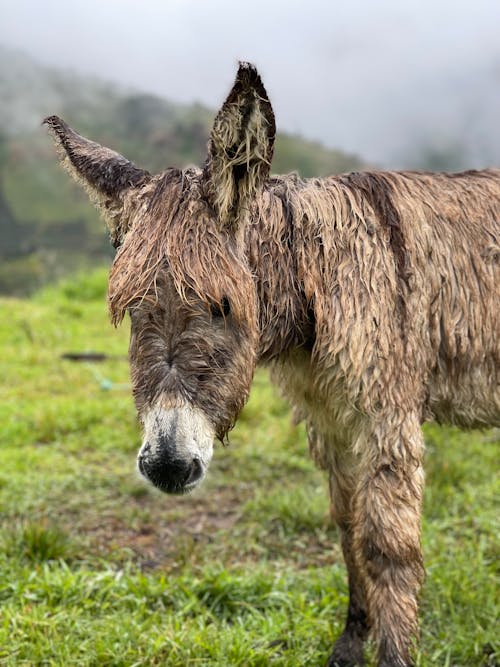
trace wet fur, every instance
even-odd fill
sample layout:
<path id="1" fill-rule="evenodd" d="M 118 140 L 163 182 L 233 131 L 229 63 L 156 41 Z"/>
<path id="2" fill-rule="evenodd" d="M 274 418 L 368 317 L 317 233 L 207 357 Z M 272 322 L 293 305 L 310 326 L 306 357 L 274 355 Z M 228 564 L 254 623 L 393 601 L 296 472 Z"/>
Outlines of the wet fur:
<path id="1" fill-rule="evenodd" d="M 94 165 L 72 159 L 73 144 L 86 146 L 48 119 L 78 175 L 100 191 L 111 188 L 112 210 L 124 213 L 112 218 L 112 236 L 121 244 L 110 274 L 109 301 L 113 322 L 120 322 L 128 308 L 132 319 L 130 356 L 135 398 L 140 415 L 160 402 L 168 407 L 189 404 L 204 411 L 221 440 L 234 423 L 248 395 L 256 362 L 266 363 L 293 406 L 296 417 L 307 421 L 311 453 L 318 465 L 328 472 L 332 515 L 340 527 L 349 580 L 350 600 L 345 631 L 337 642 L 327 665 L 346 667 L 363 664 L 363 643 L 370 631 L 378 643 L 379 667 L 409 667 L 417 625 L 418 594 L 424 575 L 420 543 L 420 520 L 424 480 L 422 422 L 432 419 L 465 427 L 500 425 L 499 272 L 500 170 L 453 174 L 359 172 L 325 179 L 302 180 L 295 175 L 268 177 L 275 132 L 271 106 L 255 68 L 242 63 L 234 87 L 214 122 L 206 164 L 201 169 L 169 170 L 152 178 L 126 163 L 125 172 L 134 176 L 125 188 L 100 181 Z M 89 154 L 99 154 L 93 143 Z"/>

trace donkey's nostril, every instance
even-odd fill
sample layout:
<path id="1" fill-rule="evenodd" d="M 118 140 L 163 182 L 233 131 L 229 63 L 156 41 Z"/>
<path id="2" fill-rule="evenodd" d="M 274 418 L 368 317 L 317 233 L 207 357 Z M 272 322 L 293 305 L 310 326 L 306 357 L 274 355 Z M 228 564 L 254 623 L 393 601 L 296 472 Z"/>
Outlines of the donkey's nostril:
<path id="1" fill-rule="evenodd" d="M 198 458 L 194 458 L 188 470 L 187 476 L 184 482 L 185 485 L 189 485 L 194 483 L 198 481 L 201 477 L 203 473 L 203 468 L 201 462 Z"/>

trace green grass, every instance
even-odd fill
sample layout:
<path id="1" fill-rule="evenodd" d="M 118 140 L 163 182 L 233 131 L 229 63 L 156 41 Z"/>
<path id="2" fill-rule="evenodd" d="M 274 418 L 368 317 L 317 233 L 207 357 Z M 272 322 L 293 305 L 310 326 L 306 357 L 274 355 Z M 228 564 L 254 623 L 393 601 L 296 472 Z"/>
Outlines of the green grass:
<path id="1" fill-rule="evenodd" d="M 0 665 L 95 666 L 275 666 L 322 665 L 342 627 L 347 601 L 345 574 L 335 528 L 329 524 L 326 483 L 308 457 L 304 428 L 293 426 L 286 406 L 271 387 L 264 372 L 258 372 L 250 400 L 226 448 L 217 448 L 208 480 L 194 495 L 180 498 L 163 496 L 144 484 L 135 473 L 135 457 L 140 438 L 130 394 L 126 361 L 127 325 L 115 332 L 107 322 L 104 271 L 38 293 L 32 300 L 0 300 L 0 448 Z M 467 433 L 430 426 L 426 428 L 428 481 L 422 538 L 428 575 L 421 602 L 422 641 L 416 664 L 455 667 L 500 665 L 498 630 L 499 585 L 498 494 L 498 449 L 494 433 Z M 104 351 L 114 357 L 102 364 L 75 364 L 59 358 L 65 351 Z"/>

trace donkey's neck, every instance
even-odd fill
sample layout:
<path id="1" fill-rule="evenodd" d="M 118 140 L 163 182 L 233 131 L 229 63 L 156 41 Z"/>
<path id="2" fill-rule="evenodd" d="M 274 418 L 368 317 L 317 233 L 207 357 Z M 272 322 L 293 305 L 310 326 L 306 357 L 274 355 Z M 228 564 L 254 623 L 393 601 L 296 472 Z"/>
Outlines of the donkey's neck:
<path id="1" fill-rule="evenodd" d="M 260 337 L 259 358 L 260 362 L 268 362 L 297 347 L 303 347 L 311 349 L 314 341 L 314 318 L 312 310 L 305 295 L 298 267 L 294 219 L 290 194 L 303 184 L 295 177 L 288 177 L 284 179 L 272 179 L 264 192 L 256 203 L 255 212 L 246 234 L 246 245 L 250 267 L 255 279 L 259 309 L 259 321 Z"/>

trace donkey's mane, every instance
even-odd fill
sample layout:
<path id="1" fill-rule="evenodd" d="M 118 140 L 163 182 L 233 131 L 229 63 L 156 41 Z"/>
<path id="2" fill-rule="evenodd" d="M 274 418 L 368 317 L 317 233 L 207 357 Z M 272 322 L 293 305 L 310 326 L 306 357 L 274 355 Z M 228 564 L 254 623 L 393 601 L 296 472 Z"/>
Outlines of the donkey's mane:
<path id="1" fill-rule="evenodd" d="M 484 206 L 482 200 L 492 196 L 492 177 L 499 174 L 494 171 L 451 174 L 432 174 L 409 172 L 366 172 L 303 180 L 295 174 L 272 177 L 254 203 L 247 222 L 247 233 L 261 244 L 265 238 L 280 246 L 280 265 L 273 264 L 262 277 L 266 283 L 284 282 L 278 274 L 292 274 L 298 279 L 308 299 L 322 282 L 317 273 L 324 264 L 320 257 L 313 257 L 313 248 L 332 260 L 342 246 L 354 246 L 360 237 L 383 235 L 392 251 L 398 292 L 401 296 L 407 289 L 409 257 L 421 222 L 430 212 L 446 209 L 447 217 L 456 221 L 454 232 L 468 236 L 477 210 Z M 157 303 L 157 287 L 167 274 L 173 280 L 176 290 L 186 305 L 222 303 L 224 298 L 230 299 L 233 315 L 241 322 L 248 313 L 251 275 L 235 238 L 224 232 L 206 199 L 200 170 L 193 168 L 182 170 L 172 168 L 148 182 L 137 196 L 140 203 L 133 224 L 117 254 L 110 273 L 108 300 L 113 324 L 121 323 L 128 306 L 137 301 Z M 462 200 L 464 182 L 474 182 L 466 201 Z M 248 251 L 264 262 L 263 257 L 248 238 Z M 262 268 L 250 261 L 251 271 L 262 274 Z M 439 244 L 439 225 L 433 231 Z M 312 243 L 314 237 L 322 239 L 320 245 Z M 345 296 L 352 305 L 353 294 Z M 262 308 L 267 300 L 260 298 Z M 476 230 L 479 235 L 487 232 Z"/>
<path id="2" fill-rule="evenodd" d="M 248 310 L 248 297 L 244 276 L 251 277 L 238 255 L 236 243 L 232 243 L 228 237 L 221 235 L 212 212 L 201 191 L 200 170 L 193 168 L 182 170 L 172 168 L 155 178 L 145 186 L 140 198 L 143 202 L 139 207 L 134 222 L 116 256 L 111 269 L 108 292 L 108 300 L 112 322 L 117 325 L 121 322 L 128 307 L 139 301 L 154 304 L 158 302 L 158 286 L 166 274 L 171 278 L 178 293 L 185 304 L 193 306 L 202 302 L 208 307 L 217 304 L 221 305 L 225 298 L 230 300 L 232 313 L 239 322 L 243 319 Z"/>

